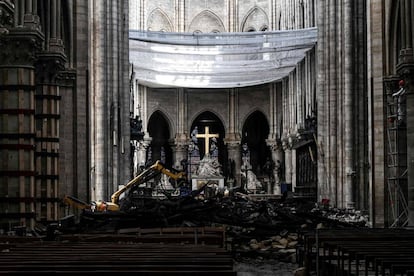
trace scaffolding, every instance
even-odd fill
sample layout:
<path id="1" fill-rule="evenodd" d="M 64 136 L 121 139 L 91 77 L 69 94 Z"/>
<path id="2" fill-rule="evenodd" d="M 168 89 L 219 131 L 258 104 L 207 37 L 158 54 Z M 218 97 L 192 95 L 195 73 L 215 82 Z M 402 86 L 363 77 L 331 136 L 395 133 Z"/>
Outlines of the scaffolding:
<path id="1" fill-rule="evenodd" d="M 408 192 L 407 169 L 407 143 L 406 120 L 406 110 L 405 91 L 403 87 L 396 88 L 387 90 L 387 141 L 388 145 L 387 150 L 387 187 L 389 202 L 388 208 L 389 220 L 389 227 L 393 228 L 404 227 L 408 225 L 408 209 L 407 198 Z"/>

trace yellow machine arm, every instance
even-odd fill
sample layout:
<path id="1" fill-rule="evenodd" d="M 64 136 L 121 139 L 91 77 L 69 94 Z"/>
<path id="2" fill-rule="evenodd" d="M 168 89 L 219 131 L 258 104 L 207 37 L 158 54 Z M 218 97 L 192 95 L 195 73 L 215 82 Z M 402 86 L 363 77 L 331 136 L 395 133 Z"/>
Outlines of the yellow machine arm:
<path id="1" fill-rule="evenodd" d="M 187 178 L 185 172 L 181 172 L 171 169 L 171 170 L 164 167 L 164 166 L 158 159 L 156 162 L 133 179 L 130 181 L 123 187 L 117 191 L 111 196 L 111 200 L 112 204 L 118 205 L 119 198 L 124 192 L 133 187 L 147 181 L 152 178 L 153 178 L 160 173 L 164 174 L 175 180 L 183 179 Z"/>
<path id="2" fill-rule="evenodd" d="M 82 201 L 74 197 L 66 195 L 63 200 L 64 203 L 78 209 L 86 209 L 94 211 L 119 211 L 120 208 L 119 203 L 119 198 L 124 192 L 133 187 L 142 183 L 144 183 L 153 178 L 158 174 L 162 173 L 177 181 L 177 180 L 186 179 L 186 174 L 183 172 L 177 171 L 173 169 L 169 169 L 165 168 L 163 164 L 158 160 L 152 165 L 126 184 L 126 185 L 111 195 L 111 202 L 100 201 L 94 201 L 90 204 Z"/>
<path id="3" fill-rule="evenodd" d="M 91 204 L 89 204 L 83 201 L 71 196 L 67 195 L 63 198 L 63 202 L 68 205 L 72 206 L 78 209 L 89 209 L 91 208 Z"/>

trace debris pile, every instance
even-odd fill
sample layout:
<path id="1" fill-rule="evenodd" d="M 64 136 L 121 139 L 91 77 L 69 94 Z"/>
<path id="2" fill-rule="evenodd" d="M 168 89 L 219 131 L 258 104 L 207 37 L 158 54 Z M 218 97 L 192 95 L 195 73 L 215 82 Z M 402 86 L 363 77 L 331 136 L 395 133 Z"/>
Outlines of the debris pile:
<path id="1" fill-rule="evenodd" d="M 52 224 L 41 232 L 46 232 L 48 237 L 52 237 L 58 233 L 116 233 L 123 229 L 131 228 L 178 227 L 188 226 L 192 227 L 222 225 L 226 227 L 227 242 L 228 248 L 232 250 L 235 256 L 271 259 L 294 263 L 296 262 L 296 250 L 301 242 L 300 237 L 303 232 L 319 228 L 367 227 L 368 217 L 359 211 L 351 210 L 344 210 L 330 207 L 326 204 L 319 204 L 292 197 L 288 198 L 254 199 L 243 193 L 237 192 L 227 197 L 218 194 L 210 198 L 195 196 L 158 198 L 152 197 L 129 198 L 123 204 L 120 212 L 83 212 L 79 223 L 75 225 L 73 216 L 68 217 L 60 222 L 59 226 L 65 226 L 58 229 Z"/>
<path id="2" fill-rule="evenodd" d="M 348 209 L 341 209 L 328 206 L 324 206 L 321 208 L 320 206 L 316 206 L 315 208 L 311 210 L 311 213 L 316 214 L 317 216 L 326 218 L 333 221 L 337 221 L 345 224 L 346 225 L 351 225 L 359 227 L 368 227 L 368 215 L 364 215 L 360 210 Z"/>
<path id="3" fill-rule="evenodd" d="M 242 229 L 246 234 L 239 234 L 233 227 L 228 232 L 230 242 L 232 251 L 240 258 L 245 257 L 252 257 L 256 258 L 259 257 L 265 259 L 275 259 L 293 263 L 296 263 L 296 248 L 299 242 L 299 234 L 285 230 L 278 232 L 270 232 L 265 235 L 257 233 L 256 229 Z M 256 236 L 256 239 L 251 237 Z"/>

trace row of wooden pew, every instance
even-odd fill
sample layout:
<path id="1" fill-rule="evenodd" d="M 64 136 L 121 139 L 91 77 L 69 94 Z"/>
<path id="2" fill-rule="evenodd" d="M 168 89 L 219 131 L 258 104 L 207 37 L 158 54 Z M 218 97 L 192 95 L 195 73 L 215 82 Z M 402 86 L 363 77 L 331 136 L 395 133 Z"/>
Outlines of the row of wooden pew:
<path id="1" fill-rule="evenodd" d="M 69 275 L 92 275 L 101 274 L 117 276 L 121 275 L 236 275 L 233 269 L 233 261 L 231 255 L 221 245 L 205 244 L 201 242 L 191 243 L 184 241 L 179 242 L 177 235 L 182 235 L 173 231 L 174 242 L 167 242 L 168 231 L 162 231 L 162 237 L 161 242 L 155 242 L 155 235 L 150 235 L 149 243 L 144 241 L 137 242 L 133 239 L 142 236 L 141 234 L 131 236 L 131 240 L 127 240 L 125 234 L 109 235 L 75 235 L 71 237 L 62 237 L 60 241 L 43 241 L 36 239 L 31 240 L 26 238 L 24 240 L 5 238 L 0 238 L 0 275 L 46 275 L 50 274 Z M 116 236 L 122 237 L 117 241 Z"/>
<path id="2" fill-rule="evenodd" d="M 308 275 L 367 275 L 405 275 L 414 276 L 414 231 L 405 229 L 351 229 L 320 229 L 307 233 L 303 234 L 303 246 L 301 250 L 299 259 L 302 261 Z"/>

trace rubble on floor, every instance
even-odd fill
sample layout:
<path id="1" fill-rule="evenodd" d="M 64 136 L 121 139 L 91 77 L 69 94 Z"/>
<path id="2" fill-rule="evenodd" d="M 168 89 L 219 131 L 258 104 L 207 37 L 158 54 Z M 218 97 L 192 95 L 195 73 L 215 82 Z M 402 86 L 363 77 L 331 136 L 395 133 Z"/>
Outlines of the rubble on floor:
<path id="1" fill-rule="evenodd" d="M 141 228 L 162 227 L 195 227 L 217 225 L 222 225 L 226 227 L 226 239 L 228 248 L 236 258 L 260 258 L 291 263 L 297 263 L 297 249 L 301 244 L 300 235 L 305 232 L 320 228 L 367 227 L 368 218 L 359 211 L 347 210 L 342 210 L 292 197 L 284 199 L 253 200 L 243 193 L 235 193 L 232 197 L 215 197 L 207 199 L 202 199 L 194 197 L 159 199 L 153 198 L 141 198 L 124 205 L 124 211 L 117 213 L 108 212 L 104 213 L 83 213 L 80 223 L 76 225 L 70 225 L 73 220 L 70 216 L 65 219 L 65 228 L 55 229 L 56 225 L 47 228 L 37 227 L 37 229 L 43 229 L 43 233 L 50 239 L 61 233 L 119 233 L 120 230 L 133 227 Z"/>

